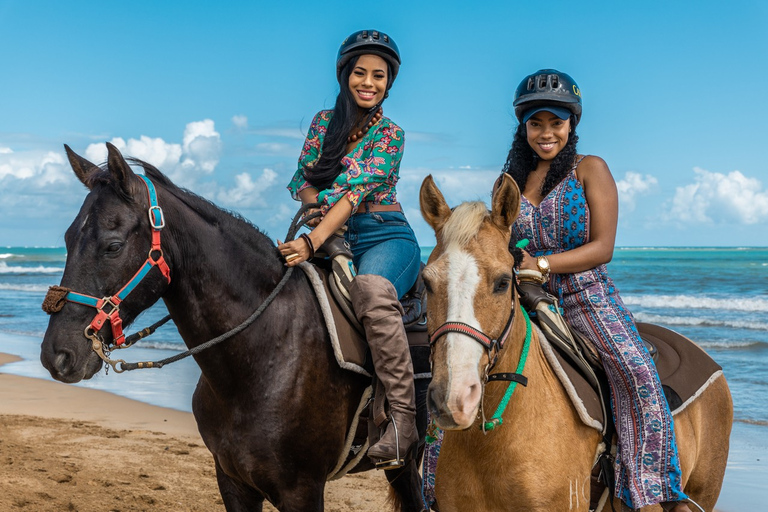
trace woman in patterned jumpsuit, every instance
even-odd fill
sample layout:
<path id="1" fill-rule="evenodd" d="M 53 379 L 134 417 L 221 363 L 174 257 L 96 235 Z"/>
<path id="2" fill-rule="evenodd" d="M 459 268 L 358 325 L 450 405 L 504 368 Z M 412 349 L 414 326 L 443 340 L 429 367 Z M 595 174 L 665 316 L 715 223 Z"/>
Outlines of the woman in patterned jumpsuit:
<path id="1" fill-rule="evenodd" d="M 618 449 L 615 461 L 616 495 L 634 510 L 654 503 L 674 512 L 690 512 L 681 484 L 681 472 L 671 414 L 654 364 L 638 333 L 631 313 L 627 310 L 606 270 L 606 264 L 612 259 L 618 218 L 618 197 L 616 184 L 606 163 L 599 157 L 577 155 L 575 128 L 581 118 L 581 92 L 571 76 L 548 68 L 525 78 L 516 90 L 514 104 L 519 124 L 504 170 L 514 178 L 522 192 L 520 214 L 512 228 L 512 239 L 529 239 L 520 268 L 540 271 L 548 278 L 544 287 L 559 299 L 569 323 L 592 340 L 601 356 L 610 384 L 613 414 L 618 434 Z"/>
<path id="2" fill-rule="evenodd" d="M 396 190 L 404 144 L 404 130 L 382 114 L 382 104 L 399 71 L 400 57 L 398 47 L 387 34 L 374 30 L 362 30 L 352 34 L 342 43 L 337 56 L 337 77 L 340 89 L 334 109 L 321 111 L 313 118 L 299 161 L 299 166 L 288 187 L 293 197 L 305 203 L 320 203 L 321 218 L 309 223 L 315 228 L 296 240 L 277 246 L 289 266 L 295 266 L 313 256 L 315 247 L 319 247 L 343 226 L 347 226 L 345 237 L 352 253 L 357 273 L 350 287 L 353 308 L 364 328 L 375 371 L 384 388 L 390 411 L 390 418 L 380 418 L 381 438 L 367 450 L 369 456 L 381 470 L 401 467 L 418 440 L 412 364 L 399 299 L 415 284 L 420 268 L 420 247 L 397 199 Z"/>

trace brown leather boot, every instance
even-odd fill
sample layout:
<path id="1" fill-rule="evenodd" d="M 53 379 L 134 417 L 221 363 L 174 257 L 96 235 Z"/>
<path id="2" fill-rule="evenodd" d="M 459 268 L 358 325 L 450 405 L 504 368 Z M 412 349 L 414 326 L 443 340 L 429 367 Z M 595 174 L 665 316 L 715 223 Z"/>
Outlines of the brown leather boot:
<path id="1" fill-rule="evenodd" d="M 376 468 L 393 469 L 404 465 L 407 453 L 419 439 L 415 421 L 415 397 L 413 377 L 413 368 L 405 330 L 402 321 L 402 309 L 392 282 L 378 275 L 367 274 L 356 276 L 350 289 L 353 307 L 364 328 L 371 351 L 376 375 L 383 384 L 390 407 L 390 420 L 387 424 L 385 432 L 377 443 L 369 448 L 368 455 L 376 464 Z"/>

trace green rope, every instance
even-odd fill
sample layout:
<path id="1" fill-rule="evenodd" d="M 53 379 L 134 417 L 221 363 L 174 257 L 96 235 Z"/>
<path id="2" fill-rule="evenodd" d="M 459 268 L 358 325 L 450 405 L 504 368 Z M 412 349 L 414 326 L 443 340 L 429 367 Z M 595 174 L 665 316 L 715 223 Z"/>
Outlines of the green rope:
<path id="1" fill-rule="evenodd" d="M 501 426 L 503 422 L 502 416 L 511 398 L 513 393 L 517 386 L 518 382 L 510 382 L 504 396 L 498 406 L 490 421 L 484 423 L 484 431 L 488 431 L 492 430 L 497 426 Z M 526 321 L 526 337 L 520 359 L 515 373 L 522 374 L 527 358 L 530 346 L 532 332 L 530 320 L 528 315 L 524 308 L 520 306 L 522 312 Z"/>

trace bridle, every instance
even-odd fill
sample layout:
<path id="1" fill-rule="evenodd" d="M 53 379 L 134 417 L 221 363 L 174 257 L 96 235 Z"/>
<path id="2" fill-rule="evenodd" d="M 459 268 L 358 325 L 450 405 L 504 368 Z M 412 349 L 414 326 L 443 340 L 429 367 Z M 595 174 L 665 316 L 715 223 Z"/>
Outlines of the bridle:
<path id="1" fill-rule="evenodd" d="M 119 314 L 119 305 L 149 272 L 156 265 L 170 285 L 171 280 L 169 267 L 163 256 L 160 239 L 160 232 L 165 226 L 163 211 L 158 205 L 156 191 L 153 184 L 146 176 L 138 175 L 146 185 L 150 204 L 148 213 L 152 230 L 152 244 L 146 261 L 131 279 L 114 295 L 100 299 L 89 295 L 75 292 L 60 286 L 51 286 L 44 300 L 42 307 L 44 311 L 50 314 L 59 312 L 68 301 L 96 308 L 97 312 L 94 318 L 84 331 L 85 337 L 91 341 L 92 350 L 117 373 L 135 369 L 158 368 L 196 354 L 216 345 L 240 333 L 253 323 L 273 301 L 291 277 L 294 267 L 288 268 L 273 290 L 254 312 L 237 326 L 220 335 L 182 353 L 157 361 L 129 363 L 121 359 L 113 360 L 109 358 L 109 349 L 98 333 L 106 321 L 111 324 L 115 348 L 127 348 L 140 339 L 152 334 L 156 328 L 171 319 L 170 315 L 150 326 L 126 338 L 122 330 L 122 320 Z M 309 203 L 302 206 L 295 215 L 285 239 L 289 241 L 294 239 L 296 232 L 310 221 L 320 216 L 319 212 L 307 214 L 309 210 L 319 208 L 319 203 Z"/>
<path id="2" fill-rule="evenodd" d="M 42 308 L 50 314 L 60 311 L 65 302 L 71 302 L 95 308 L 97 312 L 91 322 L 84 328 L 84 336 L 91 341 L 93 350 L 106 362 L 113 364 L 105 353 L 104 342 L 98 333 L 107 322 L 111 325 L 114 345 L 118 348 L 126 341 L 122 326 L 123 322 L 120 316 L 120 305 L 125 299 L 148 274 L 153 267 L 157 267 L 170 285 L 171 280 L 169 267 L 163 256 L 160 234 L 165 225 L 164 213 L 158 204 L 156 191 L 152 182 L 145 175 L 138 175 L 146 186 L 149 205 L 148 213 L 151 230 L 151 246 L 146 260 L 135 274 L 118 292 L 111 296 L 100 298 L 77 292 L 58 286 L 51 287 Z"/>
<path id="3" fill-rule="evenodd" d="M 488 356 L 488 364 L 486 374 L 495 366 L 499 353 L 503 347 L 505 342 L 510 334 L 514 318 L 514 309 L 513 309 L 501 334 L 498 338 L 494 339 L 489 336 L 480 330 L 466 323 L 454 321 L 448 321 L 444 323 L 428 336 L 431 349 L 441 337 L 451 332 L 465 335 L 480 344 L 485 349 Z"/>
<path id="4" fill-rule="evenodd" d="M 515 315 L 514 299 L 513 306 L 504 329 L 498 338 L 494 339 L 480 330 L 466 323 L 453 321 L 447 321 L 428 336 L 431 350 L 441 337 L 452 332 L 462 334 L 483 346 L 488 356 L 488 363 L 485 368 L 482 383 L 482 394 L 480 401 L 481 430 L 485 433 L 503 424 L 502 415 L 518 383 L 527 387 L 528 379 L 522 373 L 526 362 L 531 340 L 531 325 L 527 312 L 520 305 L 520 310 L 523 314 L 526 322 L 526 336 L 521 355 L 516 371 L 491 374 L 491 371 L 497 363 L 499 354 L 511 332 Z M 492 381 L 509 381 L 508 387 L 503 397 L 490 421 L 486 421 L 483 401 L 485 386 Z"/>

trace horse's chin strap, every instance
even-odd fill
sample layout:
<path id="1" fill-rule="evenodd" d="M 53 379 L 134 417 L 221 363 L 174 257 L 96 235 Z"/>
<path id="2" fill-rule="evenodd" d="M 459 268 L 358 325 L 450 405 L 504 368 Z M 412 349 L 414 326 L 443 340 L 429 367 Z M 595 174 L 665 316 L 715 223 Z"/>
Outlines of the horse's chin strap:
<path id="1" fill-rule="evenodd" d="M 164 258 L 161 246 L 160 232 L 165 226 L 165 220 L 162 210 L 158 205 L 155 187 L 146 176 L 140 175 L 147 189 L 149 204 L 148 214 L 152 231 L 152 244 L 146 261 L 128 282 L 116 293 L 109 297 L 99 298 L 69 290 L 62 287 L 51 287 L 43 304 L 43 309 L 50 314 L 57 312 L 62 308 L 65 302 L 72 302 L 95 308 L 97 312 L 94 318 L 85 329 L 84 334 L 91 341 L 95 351 L 106 361 L 101 340 L 98 333 L 107 321 L 111 324 L 114 344 L 119 347 L 125 342 L 125 337 L 122 327 L 122 320 L 119 313 L 120 305 L 130 293 L 156 265 L 166 280 L 170 284 L 170 269 Z M 62 301 L 60 297 L 65 290 L 67 292 Z"/>

